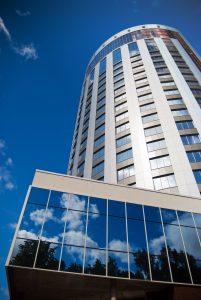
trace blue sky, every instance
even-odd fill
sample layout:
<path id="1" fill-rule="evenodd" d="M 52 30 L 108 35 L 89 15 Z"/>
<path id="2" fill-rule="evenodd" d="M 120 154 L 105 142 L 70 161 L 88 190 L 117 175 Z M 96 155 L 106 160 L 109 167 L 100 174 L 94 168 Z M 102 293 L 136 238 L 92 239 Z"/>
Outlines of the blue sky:
<path id="1" fill-rule="evenodd" d="M 82 82 L 87 64 L 94 51 L 109 37 L 122 30 L 129 27 L 142 24 L 154 23 L 168 25 L 178 28 L 197 51 L 201 54 L 201 43 L 200 39 L 201 25 L 201 0 L 184 1 L 180 0 L 115 0 L 105 1 L 77 0 L 73 1 L 63 0 L 56 1 L 50 0 L 35 1 L 27 0 L 22 1 L 2 0 L 0 4 L 0 107 L 1 114 L 0 121 L 0 197 L 1 201 L 0 214 L 0 282 L 1 286 L 0 299 L 8 299 L 4 265 L 13 235 L 15 226 L 19 216 L 28 186 L 32 181 L 35 169 L 42 169 L 60 173 L 65 173 L 67 169 L 68 159 Z"/>

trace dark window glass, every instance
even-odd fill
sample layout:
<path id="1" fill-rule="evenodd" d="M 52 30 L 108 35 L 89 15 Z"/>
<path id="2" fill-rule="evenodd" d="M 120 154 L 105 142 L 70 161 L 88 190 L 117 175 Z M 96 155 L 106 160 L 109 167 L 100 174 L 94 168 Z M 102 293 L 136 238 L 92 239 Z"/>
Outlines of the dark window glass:
<path id="1" fill-rule="evenodd" d="M 182 233 L 186 250 L 188 258 L 190 268 L 194 283 L 201 283 L 201 249 L 197 234 L 195 228 L 193 228 L 181 226 Z"/>
<path id="2" fill-rule="evenodd" d="M 36 251 L 37 249 L 38 241 L 22 239 L 16 239 L 12 255 L 10 262 L 11 265 L 24 266 L 29 267 L 33 267 L 34 262 L 35 258 Z"/>
<path id="3" fill-rule="evenodd" d="M 48 200 L 49 192 L 50 192 L 49 190 L 33 187 L 32 187 L 29 195 L 28 202 L 40 204 L 46 206 Z"/>
<path id="4" fill-rule="evenodd" d="M 196 225 L 197 229 L 198 227 L 201 228 L 201 214 L 193 213 L 195 214 L 193 214 Z"/>
<path id="5" fill-rule="evenodd" d="M 59 207 L 67 208 L 68 194 L 68 193 L 59 192 L 55 191 L 51 191 L 49 202 L 48 206 L 52 206 Z"/>
<path id="6" fill-rule="evenodd" d="M 36 263 L 36 268 L 48 269 L 57 270 L 59 266 L 59 261 L 61 249 L 61 245 L 59 244 L 52 243 L 46 242 L 41 241 L 39 247 Z"/>
<path id="7" fill-rule="evenodd" d="M 191 283 L 190 282 L 190 277 L 188 268 L 185 254 L 182 240 L 180 231 L 179 226 L 172 225 L 168 224 L 165 224 L 164 227 L 166 238 L 167 246 L 169 257 L 172 273 L 174 283 L 175 282 Z"/>
<path id="8" fill-rule="evenodd" d="M 115 64 L 121 60 L 121 51 L 122 50 L 118 49 L 114 51 L 113 52 L 113 64 Z"/>
<path id="9" fill-rule="evenodd" d="M 103 199 L 94 197 L 90 197 L 89 202 L 89 212 L 93 213 L 106 214 L 106 207 L 107 203 L 106 199 Z"/>
<path id="10" fill-rule="evenodd" d="M 194 227 L 194 223 L 192 218 L 192 214 L 188 212 L 177 211 L 179 219 L 180 225 L 187 226 L 189 226 Z"/>
<path id="11" fill-rule="evenodd" d="M 64 237 L 64 243 L 67 244 L 78 246 L 84 246 L 85 239 L 86 225 L 86 213 L 82 212 L 69 210 L 66 216 L 67 223 L 66 224 L 66 231 Z"/>
<path id="12" fill-rule="evenodd" d="M 106 70 L 106 58 L 104 59 L 100 62 L 99 75 L 103 74 Z"/>
<path id="13" fill-rule="evenodd" d="M 58 208 L 48 208 L 45 215 L 45 220 L 41 238 L 43 240 L 56 243 L 61 243 L 62 241 L 64 230 L 64 222 L 66 218 L 66 210 Z"/>
<path id="14" fill-rule="evenodd" d="M 126 253 L 120 252 L 108 251 L 108 276 L 119 277 L 128 277 L 128 254 Z"/>
<path id="15" fill-rule="evenodd" d="M 91 249 L 87 248 L 86 250 L 85 263 L 85 267 L 84 272 L 88 274 L 101 275 L 106 275 L 106 252 L 105 250 Z"/>
<path id="16" fill-rule="evenodd" d="M 128 44 L 128 47 L 130 56 L 132 56 L 139 53 L 139 50 L 136 42 L 135 42 Z"/>
<path id="17" fill-rule="evenodd" d="M 88 216 L 88 221 L 87 236 L 86 245 L 87 247 L 100 248 L 106 248 L 106 215 L 94 214 L 89 213 Z"/>
<path id="18" fill-rule="evenodd" d="M 146 221 L 150 221 L 161 222 L 160 214 L 159 209 L 160 208 L 148 206 L 144 206 L 145 215 L 145 219 Z"/>
<path id="19" fill-rule="evenodd" d="M 174 224 L 178 225 L 177 217 L 176 215 L 176 211 L 168 209 L 163 209 L 162 207 L 161 211 L 164 224 L 165 223 Z"/>
<path id="20" fill-rule="evenodd" d="M 27 204 L 22 220 L 17 236 L 21 238 L 36 240 L 40 237 L 42 225 L 44 221 L 45 209 L 45 207 L 39 205 L 31 204 Z"/>
<path id="21" fill-rule="evenodd" d="M 80 247 L 77 247 L 65 245 L 63 247 L 61 261 L 60 270 L 65 271 L 78 273 L 82 273 L 83 263 L 83 257 L 84 249 Z"/>
<path id="22" fill-rule="evenodd" d="M 165 245 L 165 241 L 163 233 L 162 226 L 160 223 L 153 223 L 147 222 L 146 227 L 147 225 L 147 234 L 149 247 L 150 261 L 151 265 L 152 277 L 153 280 L 166 281 L 170 281 L 170 273 L 168 265 L 167 254 Z"/>
<path id="23" fill-rule="evenodd" d="M 125 204 L 124 202 L 109 200 L 108 203 L 108 215 L 118 216 L 123 217 L 125 217 Z"/>
<path id="24" fill-rule="evenodd" d="M 128 239 L 130 255 L 130 276 L 131 278 L 142 279 L 148 279 L 150 278 L 148 261 L 147 249 L 146 245 L 145 232 L 144 223 L 145 222 L 136 220 L 128 219 Z"/>
<path id="25" fill-rule="evenodd" d="M 87 196 L 72 194 L 69 194 L 68 207 L 70 209 L 82 211 L 86 211 L 87 206 L 88 198 Z"/>
<path id="26" fill-rule="evenodd" d="M 196 181 L 196 183 L 200 184 L 201 182 L 201 170 L 197 170 L 193 171 L 194 176 Z"/>
<path id="27" fill-rule="evenodd" d="M 187 152 L 187 154 L 188 158 L 191 163 L 197 162 L 201 162 L 201 151 L 190 151 L 192 152 Z"/>
<path id="28" fill-rule="evenodd" d="M 126 227 L 125 218 L 121 218 L 109 216 L 108 219 L 108 248 L 112 250 L 123 251 L 127 251 L 126 234 Z"/>
<path id="29" fill-rule="evenodd" d="M 137 204 L 127 203 L 126 202 L 127 212 L 127 218 L 136 219 L 144 220 L 143 219 L 143 215 L 142 206 Z"/>

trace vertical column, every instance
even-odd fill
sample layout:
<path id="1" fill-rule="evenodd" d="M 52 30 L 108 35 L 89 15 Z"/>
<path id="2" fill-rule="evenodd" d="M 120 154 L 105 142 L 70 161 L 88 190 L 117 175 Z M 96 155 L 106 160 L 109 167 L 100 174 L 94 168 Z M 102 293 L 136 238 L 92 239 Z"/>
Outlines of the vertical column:
<path id="1" fill-rule="evenodd" d="M 87 178 L 91 178 L 92 172 L 93 152 L 94 142 L 95 122 L 96 115 L 97 97 L 98 84 L 99 70 L 99 64 L 97 64 L 95 68 L 94 79 L 93 87 L 91 104 L 90 115 L 89 123 L 88 134 L 86 149 L 85 163 L 84 172 L 84 177 Z"/>
<path id="2" fill-rule="evenodd" d="M 154 189 L 152 177 L 147 149 L 145 138 L 144 131 L 142 123 L 137 94 L 135 86 L 134 81 L 130 59 L 128 48 L 128 44 L 121 47 L 122 55 L 122 59 L 124 72 L 125 84 L 126 89 L 129 117 L 131 137 L 132 141 L 132 145 L 134 160 L 135 169 L 136 185 L 138 187 L 150 189 Z"/>
<path id="3" fill-rule="evenodd" d="M 105 154 L 104 175 L 104 181 L 106 182 L 113 183 L 117 183 L 116 159 L 115 128 L 114 103 L 114 98 L 113 77 L 113 67 L 112 52 L 107 56 L 106 75 L 106 106 L 105 127 Z"/>
<path id="4" fill-rule="evenodd" d="M 185 151 L 184 147 L 181 141 L 180 136 L 170 109 L 164 92 L 152 61 L 146 45 L 144 40 L 139 40 L 138 44 L 147 74 L 147 75 L 152 92 L 154 101 L 161 124 L 167 147 L 177 183 L 178 188 L 180 193 L 184 195 L 195 196 L 193 197 L 199 196 L 198 188 L 196 183 L 188 160 Z M 159 38 L 155 38 L 160 51 L 174 79 L 175 74 L 176 70 L 170 67 L 169 57 L 168 59 L 166 53 L 163 48 L 159 47 Z M 180 83 L 175 80 L 175 82 L 179 88 Z"/>

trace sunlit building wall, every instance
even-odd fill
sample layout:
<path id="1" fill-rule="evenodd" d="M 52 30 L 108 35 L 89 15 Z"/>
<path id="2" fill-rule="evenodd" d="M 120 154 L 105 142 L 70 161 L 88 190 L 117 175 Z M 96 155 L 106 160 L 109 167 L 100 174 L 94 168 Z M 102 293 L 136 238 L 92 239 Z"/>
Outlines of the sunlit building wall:
<path id="1" fill-rule="evenodd" d="M 119 33 L 107 40 L 95 53 L 91 59 L 87 68 L 82 91 L 67 174 L 88 178 L 150 189 L 161 190 L 172 193 L 200 197 L 201 185 L 201 142 L 200 138 L 201 130 L 201 77 L 200 73 L 201 64 L 198 56 L 176 29 L 159 25 L 146 25 L 129 28 Z"/>

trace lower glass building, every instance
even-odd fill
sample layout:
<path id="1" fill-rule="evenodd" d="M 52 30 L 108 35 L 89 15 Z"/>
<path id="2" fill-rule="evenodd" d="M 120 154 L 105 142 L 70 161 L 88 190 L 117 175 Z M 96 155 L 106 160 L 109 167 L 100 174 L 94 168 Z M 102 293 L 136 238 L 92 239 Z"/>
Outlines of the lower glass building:
<path id="1" fill-rule="evenodd" d="M 110 184 L 97 181 L 42 171 L 36 171 L 33 182 L 28 191 L 7 261 L 6 267 L 11 299 L 162 299 L 198 299 L 201 294 L 201 203 L 199 199 L 118 185 Z"/>

